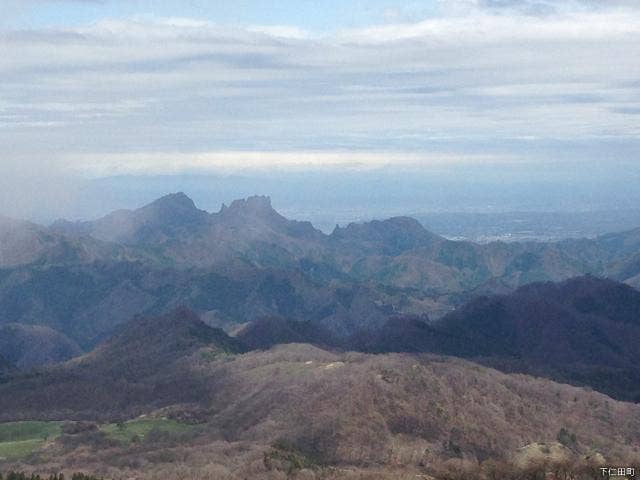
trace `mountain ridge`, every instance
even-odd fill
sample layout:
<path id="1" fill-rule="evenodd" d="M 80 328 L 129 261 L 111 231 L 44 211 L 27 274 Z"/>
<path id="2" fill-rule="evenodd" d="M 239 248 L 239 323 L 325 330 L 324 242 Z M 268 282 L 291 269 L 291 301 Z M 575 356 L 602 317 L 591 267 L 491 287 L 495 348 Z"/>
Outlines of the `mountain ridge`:
<path id="1" fill-rule="evenodd" d="M 409 285 L 461 292 L 490 286 L 497 280 L 510 289 L 535 281 L 564 279 L 589 273 L 601 275 L 608 272 L 619 281 L 632 280 L 640 271 L 628 258 L 640 251 L 640 229 L 602 236 L 595 239 L 567 240 L 548 243 L 510 243 L 494 242 L 487 244 L 448 240 L 429 231 L 416 220 L 408 216 L 337 226 L 329 236 L 314 228 L 311 223 L 289 220 L 275 211 L 268 196 L 254 196 L 234 201 L 228 206 L 223 204 L 219 212 L 209 213 L 198 209 L 192 200 L 183 193 L 168 195 L 136 210 L 122 210 L 92 222 L 71 223 L 59 222 L 51 227 L 55 233 L 94 235 L 100 240 L 119 241 L 128 245 L 142 247 L 146 253 L 152 251 L 164 261 L 187 267 L 221 264 L 235 258 L 243 258 L 259 266 L 286 266 L 293 269 L 302 260 L 326 265 L 325 271 L 339 271 L 360 281 L 372 281 L 402 287 Z"/>
<path id="2" fill-rule="evenodd" d="M 626 285 L 609 280 L 586 276 L 568 280 L 560 283 L 536 283 L 524 286 L 509 294 L 480 297 L 431 324 L 411 318 L 391 320 L 377 333 L 360 339 L 360 349 L 377 352 L 401 351 L 437 353 L 471 359 L 504 371 L 528 373 L 580 385 L 588 385 L 613 397 L 629 401 L 640 401 L 640 371 L 637 367 L 635 347 L 640 340 L 640 292 Z"/>
<path id="3" fill-rule="evenodd" d="M 118 212 L 102 227 L 111 235 L 126 235 L 134 244 L 109 243 L 91 237 L 85 229 L 97 223 L 84 223 L 78 228 L 60 223 L 49 228 L 35 226 L 37 233 L 54 239 L 53 246 L 47 246 L 39 253 L 0 267 L 0 323 L 38 324 L 59 331 L 87 350 L 109 336 L 121 324 L 138 315 L 157 315 L 183 304 L 195 310 L 215 326 L 232 329 L 265 316 L 279 316 L 312 323 L 338 336 L 349 336 L 365 328 L 378 328 L 392 316 L 429 316 L 431 323 L 479 296 L 510 292 L 525 284 L 542 281 L 559 281 L 589 273 L 631 282 L 635 271 L 634 257 L 624 256 L 635 249 L 637 238 L 635 231 L 593 239 L 547 243 L 500 243 L 479 244 L 445 239 L 432 233 L 410 217 L 351 224 L 326 236 L 309 223 L 288 220 L 274 209 L 268 196 L 256 196 L 236 201 L 212 214 L 201 210 L 183 192 L 163 197 L 139 209 Z M 69 254 L 61 255 L 57 245 L 71 246 Z M 19 253 L 25 242 L 12 242 Z M 7 245 L 0 232 L 0 250 Z M 121 222 L 121 229 L 106 226 Z"/>

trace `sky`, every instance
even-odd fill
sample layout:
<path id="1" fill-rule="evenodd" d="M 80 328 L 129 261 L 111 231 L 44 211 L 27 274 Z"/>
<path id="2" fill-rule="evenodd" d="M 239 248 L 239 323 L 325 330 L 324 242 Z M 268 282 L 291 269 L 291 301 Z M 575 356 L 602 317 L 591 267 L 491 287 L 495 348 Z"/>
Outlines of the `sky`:
<path id="1" fill-rule="evenodd" d="M 423 175 L 437 170 L 481 177 L 522 165 L 523 175 L 542 175 L 557 182 L 580 174 L 586 183 L 606 177 L 611 189 L 640 175 L 640 2 L 618 0 L 448 0 L 397 1 L 379 0 L 213 1 L 195 0 L 0 0 L 0 207 L 0 213 L 28 216 L 43 205 L 72 203 L 80 180 L 118 175 L 211 174 L 254 170 L 291 172 L 350 169 L 413 170 Z"/>

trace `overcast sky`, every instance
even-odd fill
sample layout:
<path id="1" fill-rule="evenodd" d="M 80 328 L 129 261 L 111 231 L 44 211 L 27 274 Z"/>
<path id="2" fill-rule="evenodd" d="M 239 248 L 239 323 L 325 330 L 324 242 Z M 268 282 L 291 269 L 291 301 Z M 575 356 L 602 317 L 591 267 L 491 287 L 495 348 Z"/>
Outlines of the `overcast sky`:
<path id="1" fill-rule="evenodd" d="M 586 168 L 607 163 L 636 167 L 640 145 L 640 1 L 556 0 L 392 0 L 239 0 L 231 1 L 179 0 L 0 0 L 0 186 L 6 199 L 26 188 L 30 195 L 46 191 L 54 175 L 104 176 L 122 173 L 145 174 L 237 169 L 243 167 L 324 168 L 417 167 L 483 165 L 498 168 L 506 163 L 539 163 L 542 168 L 583 162 Z M 28 188 L 19 179 L 33 180 Z"/>

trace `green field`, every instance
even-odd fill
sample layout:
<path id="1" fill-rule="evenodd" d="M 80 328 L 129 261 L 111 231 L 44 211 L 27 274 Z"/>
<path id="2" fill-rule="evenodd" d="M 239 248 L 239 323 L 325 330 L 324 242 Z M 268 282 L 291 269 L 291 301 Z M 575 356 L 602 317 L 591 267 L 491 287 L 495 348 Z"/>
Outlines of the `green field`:
<path id="1" fill-rule="evenodd" d="M 0 424 L 0 463 L 4 460 L 17 460 L 22 459 L 43 448 L 47 442 L 54 440 L 60 436 L 63 422 L 40 422 L 30 421 Z M 100 430 L 113 439 L 125 444 L 143 440 L 152 431 L 159 431 L 165 433 L 177 435 L 197 432 L 198 427 L 167 419 L 137 419 L 123 423 L 103 425 Z"/>
<path id="2" fill-rule="evenodd" d="M 59 436 L 61 432 L 61 422 L 14 422 L 8 423 L 0 424 L 0 460 L 5 459 L 10 460 L 22 458 L 27 456 L 43 447 L 47 441 L 53 440 Z"/>
<path id="3" fill-rule="evenodd" d="M 197 427 L 177 422 L 178 421 L 167 419 L 138 419 L 118 424 L 109 424 L 102 427 L 101 430 L 113 439 L 117 440 L 124 443 L 130 443 L 135 440 L 143 440 L 148 433 L 154 430 L 172 434 L 180 434 L 189 433 L 195 431 Z"/>

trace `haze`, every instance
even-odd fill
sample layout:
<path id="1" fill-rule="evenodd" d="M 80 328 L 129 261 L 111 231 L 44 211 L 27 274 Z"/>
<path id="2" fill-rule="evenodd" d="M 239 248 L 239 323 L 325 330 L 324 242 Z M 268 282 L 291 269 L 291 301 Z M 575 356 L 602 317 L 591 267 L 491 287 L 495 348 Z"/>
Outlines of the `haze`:
<path id="1" fill-rule="evenodd" d="M 640 112 L 640 13 L 637 2 L 474 0 L 393 2 L 382 0 L 340 1 L 221 2 L 133 1 L 4 1 L 0 37 L 0 214 L 49 221 L 57 217 L 95 217 L 118 207 L 136 207 L 168 191 L 185 190 L 207 208 L 252 193 L 272 194 L 276 206 L 306 215 L 321 208 L 325 224 L 395 213 L 450 211 L 560 211 L 627 210 L 638 204 Z"/>

